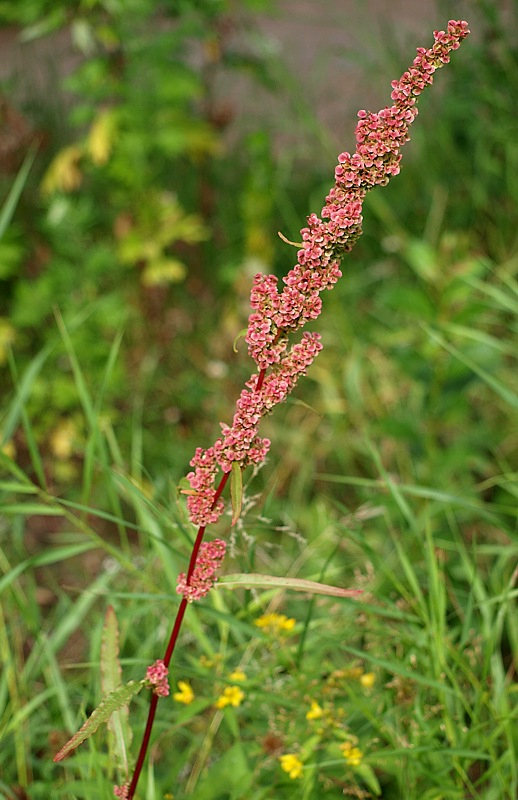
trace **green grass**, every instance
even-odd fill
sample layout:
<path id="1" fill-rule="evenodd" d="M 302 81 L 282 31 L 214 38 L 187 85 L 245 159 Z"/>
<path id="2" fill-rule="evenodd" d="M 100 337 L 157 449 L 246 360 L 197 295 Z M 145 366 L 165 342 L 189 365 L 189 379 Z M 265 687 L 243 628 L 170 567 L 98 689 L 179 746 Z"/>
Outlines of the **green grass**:
<path id="1" fill-rule="evenodd" d="M 376 321 L 356 335 L 354 351 L 345 351 L 341 368 L 315 368 L 312 404 L 288 403 L 270 423 L 274 457 L 263 471 L 262 499 L 253 498 L 254 482 L 246 490 L 250 506 L 235 535 L 235 551 L 226 571 L 254 571 L 314 579 L 365 590 L 360 600 L 315 599 L 273 590 L 257 593 L 219 589 L 190 611 L 171 681 L 189 680 L 197 697 L 190 706 L 164 700 L 160 705 L 154 750 L 141 787 L 141 797 L 253 797 L 339 797 L 346 788 L 385 798 L 514 798 L 518 789 L 515 757 L 518 706 L 514 667 L 518 649 L 516 566 L 517 472 L 502 427 L 516 415 L 515 370 L 510 338 L 494 341 L 481 325 L 468 336 L 447 324 L 417 331 L 421 346 L 440 360 L 448 354 L 443 379 L 460 364 L 469 395 L 457 417 L 449 400 L 446 411 L 465 425 L 450 432 L 447 416 L 438 425 L 435 406 L 419 391 L 423 443 L 401 456 L 386 423 L 381 428 L 374 412 L 392 392 L 392 415 L 404 415 L 403 402 L 416 391 L 412 384 L 398 400 L 400 365 L 388 346 L 382 366 L 384 381 L 368 395 L 353 389 L 351 369 L 360 385 L 367 381 Z M 100 699 L 100 632 L 108 603 L 117 611 L 123 679 L 141 678 L 146 665 L 161 654 L 178 599 L 174 589 L 178 572 L 184 569 L 192 534 L 172 481 L 157 477 L 155 487 L 144 473 L 137 413 L 131 452 L 122 453 L 114 429 L 103 422 L 102 387 L 93 394 L 73 346 L 74 335 L 59 321 L 60 333 L 74 374 L 87 430 L 77 500 L 54 494 L 46 480 L 48 456 L 41 453 L 24 406 L 44 355 L 21 376 L 6 417 L 23 427 L 30 462 L 24 468 L 2 455 L 1 646 L 3 667 L 0 686 L 3 788 L 6 799 L 21 785 L 35 799 L 53 794 L 70 798 L 111 797 L 114 760 L 106 756 L 106 732 L 99 732 L 63 764 L 53 765 L 51 757 Z M 466 303 L 485 301 L 491 327 L 497 316 L 514 310 L 512 293 L 489 281 L 477 283 Z M 216 710 L 213 704 L 237 667 L 245 670 L 245 700 L 237 709 Z M 297 621 L 293 634 L 277 637 L 259 632 L 253 622 L 264 612 L 281 611 Z M 280 770 L 277 757 L 282 752 L 297 752 L 305 764 L 300 778 L 292 780 Z M 361 766 L 347 768 L 337 746 L 352 735 L 365 756 Z M 130 708 L 135 748 L 145 716 L 145 698 L 138 696 Z M 431 470 L 442 440 L 461 455 L 445 454 L 445 472 Z M 479 427 L 468 449 L 463 435 L 475 412 Z M 326 712 L 320 721 L 305 719 L 312 700 Z M 376 675 L 373 687 L 363 689 L 355 670 Z M 505 354 L 505 364 L 486 358 L 487 349 Z M 118 349 L 117 340 L 106 365 L 107 380 Z M 330 361 L 339 353 L 330 328 Z M 322 466 L 342 462 L 342 468 L 324 472 Z"/>

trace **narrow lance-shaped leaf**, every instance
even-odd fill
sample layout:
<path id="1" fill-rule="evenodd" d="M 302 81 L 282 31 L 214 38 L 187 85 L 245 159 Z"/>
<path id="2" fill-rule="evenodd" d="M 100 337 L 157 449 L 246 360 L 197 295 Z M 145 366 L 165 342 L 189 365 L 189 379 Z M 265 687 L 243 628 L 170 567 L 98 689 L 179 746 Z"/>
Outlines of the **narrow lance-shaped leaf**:
<path id="1" fill-rule="evenodd" d="M 33 162 L 37 151 L 37 147 L 34 143 L 28 152 L 22 165 L 13 183 L 3 206 L 0 212 L 0 238 L 1 240 L 7 228 L 10 223 L 19 200 L 20 196 L 25 185 Z"/>
<path id="2" fill-rule="evenodd" d="M 312 594 L 320 594 L 337 597 L 355 597 L 362 594 L 362 590 L 356 589 L 346 589 L 317 582 L 311 580 L 255 574 L 253 573 L 247 574 L 240 574 L 226 575 L 219 578 L 216 587 L 221 586 L 228 589 L 249 588 L 276 588 L 301 592 Z"/>
<path id="3" fill-rule="evenodd" d="M 96 732 L 101 724 L 107 722 L 112 714 L 130 701 L 132 697 L 139 693 L 146 683 L 146 680 L 140 681 L 132 681 L 120 686 L 114 691 L 104 698 L 88 719 L 83 725 L 60 750 L 54 758 L 54 762 L 59 762 L 64 758 L 90 736 Z"/>
<path id="4" fill-rule="evenodd" d="M 119 632 L 117 619 L 113 606 L 109 605 L 105 617 L 102 634 L 101 647 L 101 684 L 103 696 L 107 696 L 118 688 L 122 682 L 122 672 L 119 657 Z M 110 754 L 123 772 L 127 775 L 129 771 L 128 751 L 132 738 L 132 733 L 129 723 L 129 706 L 126 704 L 121 706 L 118 710 L 113 712 L 107 723 L 109 732 L 108 742 Z"/>
<path id="5" fill-rule="evenodd" d="M 235 337 L 232 346 L 233 352 L 237 353 L 238 351 L 237 344 L 240 339 L 245 337 L 246 333 L 246 328 L 242 329 L 241 329 Z"/>
<path id="6" fill-rule="evenodd" d="M 243 491 L 242 474 L 242 468 L 238 462 L 234 461 L 232 464 L 230 488 L 232 509 L 232 527 L 236 523 L 240 516 L 242 508 Z"/>

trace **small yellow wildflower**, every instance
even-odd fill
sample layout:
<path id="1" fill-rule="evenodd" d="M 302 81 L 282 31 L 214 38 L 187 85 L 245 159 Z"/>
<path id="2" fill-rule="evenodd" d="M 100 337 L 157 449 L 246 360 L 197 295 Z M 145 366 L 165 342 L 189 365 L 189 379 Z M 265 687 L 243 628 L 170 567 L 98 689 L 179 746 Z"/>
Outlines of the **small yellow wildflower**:
<path id="1" fill-rule="evenodd" d="M 191 686 L 188 682 L 184 681 L 178 681 L 177 684 L 179 691 L 173 694 L 173 699 L 180 703 L 188 705 L 193 701 L 195 696 Z"/>
<path id="2" fill-rule="evenodd" d="M 242 670 L 238 669 L 236 669 L 229 675 L 229 679 L 235 682 L 239 682 L 247 680 L 246 679 L 246 675 Z"/>
<path id="3" fill-rule="evenodd" d="M 289 775 L 290 779 L 297 779 L 302 773 L 303 764 L 296 754 L 283 754 L 279 759 L 281 768 Z"/>
<path id="4" fill-rule="evenodd" d="M 316 720 L 322 717 L 324 712 L 322 708 L 316 701 L 312 701 L 310 709 L 306 714 L 306 720 Z"/>
<path id="5" fill-rule="evenodd" d="M 216 708 L 222 709 L 229 705 L 237 708 L 241 703 L 245 696 L 244 692 L 237 686 L 227 686 L 217 700 L 215 704 Z"/>
<path id="6" fill-rule="evenodd" d="M 273 613 L 263 615 L 254 621 L 256 626 L 263 629 L 267 632 L 277 634 L 284 632 L 288 633 L 292 631 L 296 623 L 295 619 L 286 617 L 286 615 Z"/>
<path id="7" fill-rule="evenodd" d="M 340 748 L 345 759 L 347 764 L 351 766 L 360 766 L 363 756 L 363 752 L 357 747 L 348 741 L 343 743 Z"/>
<path id="8" fill-rule="evenodd" d="M 361 675 L 359 679 L 361 685 L 365 688 L 370 689 L 374 684 L 376 680 L 376 676 L 374 672 L 369 672 Z"/>

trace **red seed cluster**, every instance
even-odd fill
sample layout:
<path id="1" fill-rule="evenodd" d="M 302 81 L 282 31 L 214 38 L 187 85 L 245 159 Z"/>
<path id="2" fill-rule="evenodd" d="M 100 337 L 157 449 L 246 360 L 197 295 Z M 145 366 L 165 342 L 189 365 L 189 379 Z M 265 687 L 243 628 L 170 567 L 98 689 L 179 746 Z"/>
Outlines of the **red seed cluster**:
<path id="1" fill-rule="evenodd" d="M 304 334 L 299 343 L 289 347 L 289 335 L 318 317 L 322 308 L 321 293 L 326 289 L 331 289 L 341 276 L 339 265 L 343 255 L 351 250 L 362 231 L 362 206 L 366 193 L 375 186 L 385 185 L 391 177 L 398 174 L 402 147 L 409 139 L 409 129 L 417 114 L 417 99 L 425 87 L 432 83 L 434 71 L 449 61 L 451 53 L 469 33 L 467 22 L 451 20 L 446 31 L 434 31 L 435 42 L 431 49 L 418 48 L 413 64 L 398 81 L 392 82 L 392 105 L 374 113 L 359 111 L 356 129 L 356 153 L 341 153 L 335 172 L 335 183 L 328 194 L 321 218 L 314 214 L 308 216 L 307 225 L 301 231 L 302 245 L 297 254 L 297 263 L 283 279 L 284 287 L 279 291 L 277 276 L 260 274 L 255 276 L 250 299 L 251 309 L 246 337 L 249 353 L 260 371 L 248 381 L 237 402 L 232 425 L 221 424 L 222 433 L 211 449 L 198 449 L 190 464 L 195 469 L 187 475 L 193 490 L 187 501 L 191 521 L 198 525 L 205 525 L 216 521 L 223 511 L 223 502 L 215 503 L 215 478 L 219 470 L 228 473 L 236 461 L 242 468 L 264 460 L 270 445 L 269 440 L 258 436 L 260 419 L 290 393 L 322 347 L 318 334 Z"/>
<path id="2" fill-rule="evenodd" d="M 181 573 L 178 578 L 177 587 L 177 592 L 185 597 L 190 602 L 204 597 L 211 589 L 216 579 L 218 571 L 225 555 L 226 545 L 224 541 L 220 539 L 216 539 L 210 542 L 205 542 L 201 544 L 200 549 L 192 575 L 188 584 L 185 573 Z"/>

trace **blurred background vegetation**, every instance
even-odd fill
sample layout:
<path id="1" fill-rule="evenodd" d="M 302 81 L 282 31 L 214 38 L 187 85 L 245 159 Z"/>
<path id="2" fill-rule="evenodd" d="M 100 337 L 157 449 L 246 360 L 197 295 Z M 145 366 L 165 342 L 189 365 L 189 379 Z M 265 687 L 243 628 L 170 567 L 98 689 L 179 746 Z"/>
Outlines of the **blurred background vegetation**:
<path id="1" fill-rule="evenodd" d="M 516 555 L 517 433 L 518 189 L 518 2 L 437 3 L 432 20 L 403 36 L 397 20 L 382 19 L 378 38 L 361 3 L 354 11 L 364 27 L 350 47 L 335 47 L 327 69 L 335 105 L 342 94 L 338 129 L 324 122 L 315 88 L 289 69 L 282 45 L 270 32 L 283 6 L 273 0 L 79 1 L 2 1 L 0 23 L 28 49 L 36 41 L 52 42 L 57 54 L 36 66 L 43 83 L 22 71 L 5 69 L 0 96 L 0 439 L 12 482 L 3 482 L 5 508 L 0 535 L 14 616 L 26 630 L 11 658 L 24 660 L 41 626 L 49 631 L 72 606 L 71 596 L 93 581 L 102 559 L 74 559 L 77 551 L 56 550 L 57 573 L 36 570 L 22 587 L 33 598 L 30 615 L 16 590 L 14 566 L 58 546 L 70 546 L 69 527 L 86 529 L 94 515 L 96 532 L 132 559 L 136 543 L 149 563 L 149 502 L 160 520 L 179 520 L 174 486 L 187 470 L 194 447 L 211 445 L 250 371 L 244 345 L 233 341 L 246 324 L 251 276 L 260 269 L 283 275 L 293 264 L 293 253 L 276 233 L 295 241 L 308 213 L 319 210 L 330 186 L 338 149 L 352 148 L 355 107 L 347 108 L 352 90 L 337 83 L 336 62 L 360 65 L 369 96 L 360 105 L 388 103 L 390 81 L 402 74 L 417 45 L 428 46 L 432 30 L 464 12 L 473 33 L 423 98 L 398 178 L 366 199 L 363 238 L 343 266 L 344 280 L 328 295 L 317 328 L 323 332 L 324 350 L 295 396 L 266 421 L 263 432 L 273 440 L 269 465 L 254 482 L 271 524 L 253 510 L 245 528 L 264 549 L 257 567 L 255 546 L 238 548 L 243 568 L 287 570 L 299 551 L 299 530 L 311 544 L 319 517 L 344 521 L 353 542 L 357 526 L 370 519 L 369 563 L 381 563 L 390 548 L 377 508 L 406 516 L 406 503 L 386 490 L 387 480 L 414 487 L 415 517 L 441 532 L 444 553 L 460 546 L 482 541 L 487 550 L 475 561 L 483 582 L 493 573 L 507 587 Z M 30 775 L 50 775 L 37 756 L 23 770 L 22 739 L 17 760 L 4 759 L 6 798 L 14 783 L 29 791 Z M 511 622 L 492 643 L 508 670 L 518 643 Z M 472 579 L 452 557 L 450 578 L 465 602 Z M 289 533 L 276 564 L 268 551 L 272 527 Z M 340 564 L 364 570 L 367 558 L 358 541 Z M 22 505 L 24 478 L 50 507 Z M 317 578 L 327 561 L 313 548 L 305 576 Z M 409 558 L 420 565 L 420 543 L 401 534 Z M 88 647 L 82 639 L 72 644 L 71 661 L 88 661 Z M 56 497 L 78 510 L 79 520 L 64 517 Z M 62 662 L 69 638 L 63 630 L 54 646 Z M 63 708 L 40 722 L 48 736 Z M 127 628 L 126 657 L 139 648 Z M 302 46 L 312 41 L 311 25 L 301 26 Z M 320 4 L 299 4 L 316 21 Z M 468 797 L 476 794 L 430 794 L 426 797 Z M 460 515 L 451 525 L 451 499 Z M 104 558 L 103 543 L 90 538 Z"/>
<path id="2" fill-rule="evenodd" d="M 295 239 L 307 213 L 321 206 L 336 155 L 302 98 L 304 89 L 283 69 L 282 57 L 255 21 L 272 3 L 182 2 L 168 4 L 135 0 L 131 5 L 97 2 L 0 4 L 1 20 L 23 26 L 23 41 L 66 32 L 78 57 L 65 82 L 47 72 L 45 92 L 24 93 L 20 73 L 5 81 L 2 96 L 2 184 L 5 197 L 28 149 L 37 149 L 22 197 L 0 244 L 2 396 L 7 397 L 13 382 L 6 353 L 13 344 L 19 374 L 41 348 L 49 348 L 44 367 L 33 384 L 28 408 L 51 480 L 72 489 L 76 479 L 85 432 L 72 370 L 64 357 L 56 322 L 58 312 L 73 332 L 74 346 L 93 386 L 100 382 L 113 341 L 121 334 L 120 356 L 104 393 L 103 414 L 128 446 L 136 412 L 141 416 L 146 466 L 156 475 L 164 470 L 183 471 L 192 446 L 214 438 L 218 419 L 226 418 L 248 367 L 242 351 L 236 359 L 230 344 L 246 323 L 250 276 L 259 269 L 285 272 L 292 259 L 277 230 Z M 368 197 L 364 240 L 345 266 L 348 276 L 327 305 L 325 322 L 339 339 L 316 369 L 321 377 L 354 370 L 352 332 L 374 337 L 373 349 L 356 374 L 357 396 L 337 398 L 338 404 L 383 426 L 388 440 L 423 450 L 452 429 L 470 370 L 453 358 L 421 327 L 438 319 L 467 329 L 483 312 L 472 284 L 512 261 L 517 247 L 513 211 L 517 190 L 514 52 L 507 44 L 504 16 L 480 2 L 479 23 L 463 57 L 455 60 L 435 91 L 425 98 L 403 173 L 386 192 Z M 389 360 L 401 372 L 400 391 L 420 393 L 418 414 L 404 420 L 392 401 L 382 400 L 375 417 L 360 383 L 381 367 L 374 358 Z M 26 444 L 20 428 L 12 424 L 2 435 L 24 465 Z M 427 397 L 440 391 L 446 405 L 419 431 Z M 505 363 L 505 349 L 462 341 L 494 366 L 495 356 Z M 247 109 L 250 95 L 258 97 L 266 113 L 240 119 L 240 94 Z M 385 54 L 392 76 L 402 72 L 394 35 Z M 348 386 L 343 384 L 332 393 L 322 384 L 325 408 Z M 469 456 L 469 442 L 451 449 L 462 462 Z M 268 95 L 275 98 L 277 113 L 269 116 Z M 347 446 L 343 457 L 351 459 L 355 447 Z"/>

